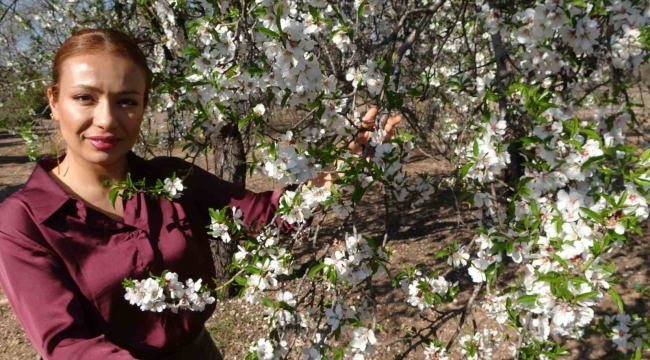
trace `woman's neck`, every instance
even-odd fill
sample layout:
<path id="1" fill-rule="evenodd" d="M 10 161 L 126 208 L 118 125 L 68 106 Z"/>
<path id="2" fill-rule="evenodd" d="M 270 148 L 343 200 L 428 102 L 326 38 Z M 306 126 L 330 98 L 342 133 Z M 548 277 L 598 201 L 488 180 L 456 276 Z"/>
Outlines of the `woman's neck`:
<path id="1" fill-rule="evenodd" d="M 128 168 L 128 162 L 125 156 L 121 161 L 109 164 L 99 164 L 91 163 L 73 154 L 68 153 L 58 166 L 51 171 L 58 177 L 58 178 L 69 186 L 73 188 L 78 184 L 83 184 L 85 187 L 92 184 L 96 184 L 100 186 L 101 182 L 105 180 L 121 181 L 125 179 Z M 107 193 L 110 189 L 106 189 Z"/>

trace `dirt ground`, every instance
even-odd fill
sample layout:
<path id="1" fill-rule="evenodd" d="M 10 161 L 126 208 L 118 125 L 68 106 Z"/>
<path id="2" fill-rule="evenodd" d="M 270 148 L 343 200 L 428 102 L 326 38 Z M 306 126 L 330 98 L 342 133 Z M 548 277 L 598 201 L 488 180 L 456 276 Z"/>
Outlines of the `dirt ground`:
<path id="1" fill-rule="evenodd" d="M 455 238 L 462 242 L 472 237 L 471 229 L 475 221 L 471 212 L 457 213 L 451 193 L 437 193 L 430 202 L 414 210 L 407 204 L 391 204 L 390 217 L 395 230 L 391 240 L 394 252 L 390 270 L 394 273 L 402 270 L 408 265 L 423 263 L 434 269 L 446 269 L 444 259 L 434 261 L 434 254 Z M 384 332 L 379 332 L 376 359 L 393 359 L 398 354 L 407 350 L 407 359 L 423 359 L 422 347 L 400 340 L 412 326 L 421 327 L 427 324 L 415 309 L 406 304 L 403 290 L 391 290 L 390 284 L 385 277 L 379 280 L 377 295 L 378 307 L 378 323 L 383 325 Z M 206 326 L 227 359 L 240 359 L 244 357 L 249 343 L 256 341 L 264 331 L 259 309 L 246 306 L 238 299 L 219 301 L 217 310 Z M 621 251 L 614 251 L 608 256 L 617 263 L 618 275 L 623 279 L 617 290 L 622 294 L 630 312 L 641 314 L 648 313 L 649 299 L 641 297 L 632 287 L 636 284 L 650 287 L 650 235 L 643 237 L 633 237 L 631 246 Z M 0 132 L 0 201 L 21 187 L 27 179 L 34 165 L 25 155 L 25 148 L 20 138 L 7 132 Z M 0 360 L 39 359 L 38 355 L 29 343 L 0 289 Z M 610 341 L 588 331 L 582 342 L 568 342 L 572 359 L 610 359 L 616 352 Z M 359 211 L 358 231 L 369 236 L 379 236 L 383 228 L 384 214 L 379 195 L 376 191 L 369 195 Z M 446 165 L 442 162 L 416 156 L 406 167 L 407 172 L 429 171 L 434 174 L 441 171 Z M 468 298 L 472 287 L 465 269 L 451 274 L 466 290 L 460 294 L 458 304 L 450 304 L 449 308 L 457 307 Z M 448 340 L 455 331 L 457 317 L 438 328 L 434 335 L 443 341 Z M 264 190 L 278 186 L 259 178 L 252 178 L 247 184 L 253 190 Z M 341 238 L 343 234 L 334 232 L 334 221 L 330 218 L 322 230 L 322 239 L 334 236 Z M 491 324 L 481 311 L 470 313 L 469 322 L 473 321 L 480 327 Z M 614 305 L 607 298 L 598 308 L 598 313 L 613 312 Z M 510 358 L 507 348 L 509 344 L 504 341 L 496 358 L 503 359 Z M 650 234 L 650 226 L 646 221 L 644 234 Z M 464 227 L 457 226 L 459 218 L 466 222 Z"/>

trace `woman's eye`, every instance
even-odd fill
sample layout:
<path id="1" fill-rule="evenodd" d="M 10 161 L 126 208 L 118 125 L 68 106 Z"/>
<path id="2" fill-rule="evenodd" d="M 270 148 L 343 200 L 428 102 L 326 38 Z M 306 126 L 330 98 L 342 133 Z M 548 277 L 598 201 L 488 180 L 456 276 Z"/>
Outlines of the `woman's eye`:
<path id="1" fill-rule="evenodd" d="M 94 101 L 90 95 L 78 95 L 74 97 L 74 101 L 75 100 L 83 104 L 88 104 Z"/>
<path id="2" fill-rule="evenodd" d="M 130 106 L 137 106 L 138 104 L 136 100 L 130 99 L 123 99 L 119 101 L 119 104 L 125 106 L 123 105 Z"/>

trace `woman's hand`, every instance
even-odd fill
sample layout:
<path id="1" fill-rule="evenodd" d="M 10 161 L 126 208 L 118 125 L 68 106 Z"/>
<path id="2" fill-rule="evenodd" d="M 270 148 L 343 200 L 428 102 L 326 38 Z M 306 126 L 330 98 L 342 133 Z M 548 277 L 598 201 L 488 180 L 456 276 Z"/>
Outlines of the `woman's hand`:
<path id="1" fill-rule="evenodd" d="M 367 144 L 373 131 L 374 131 L 377 114 L 380 109 L 376 106 L 372 106 L 362 118 L 362 129 L 357 138 L 348 145 L 350 153 L 358 155 L 362 153 L 363 145 Z M 384 141 L 388 141 L 391 138 L 395 127 L 401 122 L 403 118 L 401 114 L 395 114 L 388 118 L 384 127 L 386 133 Z"/>
<path id="2" fill-rule="evenodd" d="M 372 106 L 362 118 L 362 128 L 356 139 L 355 139 L 348 144 L 348 149 L 351 154 L 360 155 L 363 149 L 363 146 L 369 142 L 371 135 L 375 130 L 375 124 L 377 115 L 379 110 L 377 106 Z M 307 186 L 312 185 L 329 189 L 334 181 L 339 175 L 328 172 L 324 172 L 315 179 L 311 180 L 307 183 Z M 403 118 L 401 114 L 395 114 L 388 118 L 384 127 L 385 135 L 384 141 L 388 141 L 392 136 L 395 127 L 401 122 Z"/>

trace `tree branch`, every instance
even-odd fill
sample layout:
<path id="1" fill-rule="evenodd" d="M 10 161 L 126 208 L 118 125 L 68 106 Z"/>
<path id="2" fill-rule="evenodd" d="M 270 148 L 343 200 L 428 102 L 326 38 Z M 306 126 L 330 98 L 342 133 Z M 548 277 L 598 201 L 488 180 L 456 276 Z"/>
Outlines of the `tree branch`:
<path id="1" fill-rule="evenodd" d="M 439 10 L 446 1 L 447 0 L 439 0 L 439 1 L 431 5 L 427 10 L 415 29 L 412 31 L 396 52 L 392 55 L 391 63 L 393 67 L 393 71 L 395 88 L 398 88 L 401 71 L 401 62 L 404 55 L 412 46 L 422 31 L 428 24 L 431 20 L 432 16 Z"/>

